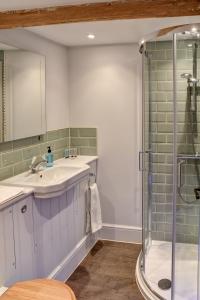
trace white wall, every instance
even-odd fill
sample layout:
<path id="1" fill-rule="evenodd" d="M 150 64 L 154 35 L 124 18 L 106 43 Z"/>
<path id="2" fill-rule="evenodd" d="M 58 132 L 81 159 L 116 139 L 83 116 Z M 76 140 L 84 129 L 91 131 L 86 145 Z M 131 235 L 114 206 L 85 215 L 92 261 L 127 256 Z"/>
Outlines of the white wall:
<path id="1" fill-rule="evenodd" d="M 138 52 L 138 45 L 134 44 L 106 46 L 84 47 L 76 47 L 68 49 L 22 29 L 14 30 L 0 30 L 0 41 L 20 48 L 24 48 L 45 55 L 46 59 L 46 92 L 47 126 L 48 130 L 63 128 L 70 125 L 76 127 L 98 127 L 98 139 L 99 169 L 98 180 L 102 200 L 103 218 L 104 223 L 127 226 L 141 226 L 141 188 L 140 175 L 138 171 L 138 153 L 141 141 L 141 99 L 140 95 L 141 85 L 141 58 Z"/>
<path id="2" fill-rule="evenodd" d="M 140 175 L 138 171 L 138 153 L 141 141 L 141 98 L 139 94 L 141 86 L 141 58 L 138 52 L 138 45 L 134 44 L 129 44 L 125 45 L 85 47 L 71 48 L 69 51 L 69 70 L 70 102 L 70 125 L 76 127 L 98 127 L 98 141 L 99 167 L 98 179 L 102 202 L 103 216 L 104 223 L 129 226 L 141 226 L 141 214 Z"/>
<path id="3" fill-rule="evenodd" d="M 12 30 L 0 30 L 0 42 L 9 44 L 16 47 L 33 51 L 43 55 L 46 57 L 46 104 L 47 126 L 47 130 L 51 130 L 64 128 L 69 126 L 69 109 L 68 86 L 68 51 L 66 47 L 57 44 L 39 36 L 35 34 L 22 29 L 16 29 Z"/>

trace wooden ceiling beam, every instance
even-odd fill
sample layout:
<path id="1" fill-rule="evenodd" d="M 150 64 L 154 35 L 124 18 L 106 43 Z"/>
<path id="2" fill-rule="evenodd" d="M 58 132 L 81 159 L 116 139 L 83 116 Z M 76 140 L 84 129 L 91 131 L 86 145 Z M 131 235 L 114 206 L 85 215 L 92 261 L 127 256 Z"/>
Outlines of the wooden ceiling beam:
<path id="1" fill-rule="evenodd" d="M 23 10 L 0 12 L 0 29 L 4 29 L 20 27 L 26 27 L 46 25 L 66 23 L 86 22 L 93 21 L 133 19 L 150 18 L 171 17 L 200 15 L 200 0 L 127 0 L 121 1 L 75 5 L 61 6 L 37 9 Z"/>

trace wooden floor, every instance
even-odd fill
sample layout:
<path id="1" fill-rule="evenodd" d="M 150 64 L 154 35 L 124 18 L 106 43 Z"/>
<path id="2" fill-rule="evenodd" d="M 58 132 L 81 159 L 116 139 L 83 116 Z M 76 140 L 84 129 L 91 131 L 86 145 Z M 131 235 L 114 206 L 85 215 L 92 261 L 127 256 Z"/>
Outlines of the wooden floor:
<path id="1" fill-rule="evenodd" d="M 141 249 L 141 245 L 137 245 L 104 241 L 99 241 L 92 250 L 91 252 L 76 270 L 66 283 L 73 289 L 78 300 L 141 300 L 145 299 L 141 295 L 137 287 L 135 279 L 135 269 L 137 258 Z"/>

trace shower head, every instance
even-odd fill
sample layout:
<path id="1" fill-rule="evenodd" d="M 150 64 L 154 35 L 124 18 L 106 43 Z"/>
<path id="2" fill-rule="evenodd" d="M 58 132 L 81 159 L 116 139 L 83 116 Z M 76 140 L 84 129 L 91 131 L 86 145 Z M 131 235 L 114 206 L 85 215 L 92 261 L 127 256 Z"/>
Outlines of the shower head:
<path id="1" fill-rule="evenodd" d="M 196 48 L 200 47 L 199 46 L 197 42 L 192 43 L 194 42 L 189 42 L 191 43 L 187 44 L 187 47 L 191 49 Z"/>
<path id="2" fill-rule="evenodd" d="M 188 73 L 183 73 L 182 75 L 181 73 L 181 78 L 183 78 L 189 80 L 192 78 L 192 74 Z"/>
<path id="3" fill-rule="evenodd" d="M 199 79 L 193 77 L 188 80 L 192 83 L 198 83 L 199 81 Z"/>
<path id="4" fill-rule="evenodd" d="M 182 75 L 181 73 L 181 78 L 187 79 L 188 83 L 198 83 L 199 81 L 200 80 L 195 78 L 191 75 L 193 74 L 187 73 L 183 73 Z"/>

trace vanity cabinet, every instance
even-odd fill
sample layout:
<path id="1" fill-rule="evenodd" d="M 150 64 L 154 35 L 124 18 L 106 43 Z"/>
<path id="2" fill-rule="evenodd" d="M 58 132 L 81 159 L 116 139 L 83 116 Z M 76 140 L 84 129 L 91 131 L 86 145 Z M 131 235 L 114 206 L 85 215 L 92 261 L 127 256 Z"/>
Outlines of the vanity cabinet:
<path id="1" fill-rule="evenodd" d="M 30 194 L 23 197 L 15 203 L 4 208 L 0 209 L 0 286 L 9 286 L 18 281 L 28 280 L 41 277 L 56 278 L 63 280 L 70 275 L 79 263 L 95 243 L 96 236 L 86 234 L 86 209 L 88 193 L 88 185 L 92 183 L 95 179 L 97 166 L 95 160 L 89 164 L 91 168 L 90 173 L 95 174 L 95 176 L 84 175 L 75 182 L 60 194 L 51 198 L 37 198 Z"/>

